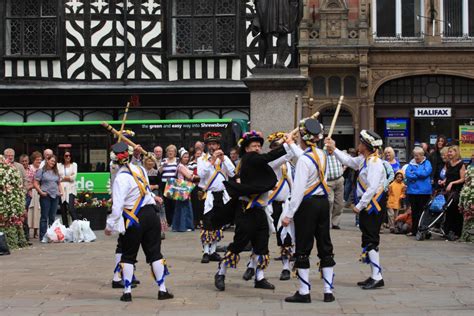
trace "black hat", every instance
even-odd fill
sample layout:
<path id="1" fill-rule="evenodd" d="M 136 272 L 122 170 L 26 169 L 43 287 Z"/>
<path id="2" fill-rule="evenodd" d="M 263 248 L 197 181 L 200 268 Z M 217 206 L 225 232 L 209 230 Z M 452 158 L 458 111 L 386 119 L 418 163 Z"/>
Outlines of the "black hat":
<path id="1" fill-rule="evenodd" d="M 379 148 L 382 147 L 383 143 L 382 138 L 376 133 L 372 131 L 368 130 L 362 130 L 360 133 L 360 141 L 370 149 L 368 150 L 374 151 Z"/>
<path id="2" fill-rule="evenodd" d="M 124 152 L 128 152 L 128 145 L 124 142 L 118 142 L 112 146 L 112 150 L 116 155 Z"/>
<path id="3" fill-rule="evenodd" d="M 246 148 L 250 143 L 255 142 L 259 142 L 262 146 L 264 142 L 264 139 L 262 133 L 254 130 L 252 130 L 249 132 L 244 133 L 241 139 L 239 140 L 238 145 L 243 148 Z"/>
<path id="4" fill-rule="evenodd" d="M 204 143 L 206 144 L 210 142 L 213 142 L 220 143 L 222 138 L 222 134 L 219 132 L 208 132 L 204 134 Z"/>
<path id="5" fill-rule="evenodd" d="M 316 119 L 307 118 L 309 119 L 304 119 L 300 121 L 299 129 L 302 140 L 306 142 L 306 144 L 311 146 L 311 145 L 316 143 L 323 138 L 323 127 L 321 123 Z"/>

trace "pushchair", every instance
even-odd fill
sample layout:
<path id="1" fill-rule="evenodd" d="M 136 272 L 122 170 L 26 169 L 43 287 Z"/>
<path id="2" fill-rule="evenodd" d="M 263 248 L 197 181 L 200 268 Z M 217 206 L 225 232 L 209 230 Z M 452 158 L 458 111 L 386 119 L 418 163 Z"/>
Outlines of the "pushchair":
<path id="1" fill-rule="evenodd" d="M 416 235 L 416 240 L 420 241 L 431 238 L 432 234 L 440 236 L 445 236 L 444 227 L 445 217 L 446 211 L 450 206 L 453 202 L 454 198 L 453 194 L 448 195 L 448 199 L 445 198 L 444 192 L 436 192 L 430 201 L 425 207 L 420 217 L 418 227 L 418 231 Z"/>

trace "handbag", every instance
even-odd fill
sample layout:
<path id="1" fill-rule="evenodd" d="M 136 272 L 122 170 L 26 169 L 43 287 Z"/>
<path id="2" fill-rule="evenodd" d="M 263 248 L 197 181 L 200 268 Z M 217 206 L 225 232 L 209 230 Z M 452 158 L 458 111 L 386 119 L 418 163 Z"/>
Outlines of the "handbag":
<path id="1" fill-rule="evenodd" d="M 166 198 L 178 201 L 184 201 L 190 199 L 191 191 L 195 188 L 195 184 L 187 180 L 174 178 L 167 179 L 166 185 L 164 191 L 164 195 Z"/>

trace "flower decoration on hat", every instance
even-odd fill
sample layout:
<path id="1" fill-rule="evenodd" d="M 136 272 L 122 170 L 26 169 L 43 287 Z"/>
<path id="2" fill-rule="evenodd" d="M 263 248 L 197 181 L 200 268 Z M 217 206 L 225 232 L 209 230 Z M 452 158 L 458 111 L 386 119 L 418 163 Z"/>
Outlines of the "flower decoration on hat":
<path id="1" fill-rule="evenodd" d="M 205 143 L 214 142 L 220 142 L 222 138 L 222 134 L 219 132 L 214 132 L 210 131 L 212 132 L 206 132 L 204 135 L 204 141 Z"/>
<path id="2" fill-rule="evenodd" d="M 364 130 L 363 129 L 360 133 L 360 138 L 361 142 L 368 146 L 372 151 L 377 149 L 381 147 L 383 144 L 382 138 L 377 134 L 375 132 Z"/>
<path id="3" fill-rule="evenodd" d="M 324 137 L 323 132 L 324 128 L 323 126 L 318 120 L 314 119 L 305 118 L 300 121 L 299 126 L 299 130 L 301 138 L 308 146 L 313 146 Z M 308 123 L 315 123 L 311 125 L 316 125 L 316 127 L 312 126 L 309 129 Z"/>
<path id="4" fill-rule="evenodd" d="M 285 132 L 279 131 L 271 134 L 267 137 L 267 141 L 270 143 L 272 143 L 279 140 L 284 138 L 286 134 Z"/>
<path id="5" fill-rule="evenodd" d="M 240 147 L 244 147 L 244 148 L 252 142 L 256 141 L 263 145 L 264 141 L 263 134 L 260 132 L 253 130 L 250 131 L 245 133 L 244 133 L 240 140 L 239 139 L 238 146 Z"/>
<path id="6" fill-rule="evenodd" d="M 134 150 L 132 146 L 127 146 L 127 149 L 123 151 L 118 153 L 114 151 L 114 148 L 118 143 L 113 146 L 112 145 L 112 150 L 110 153 L 110 158 L 112 162 L 113 163 L 118 164 L 122 164 L 126 162 L 128 162 L 129 157 L 133 155 L 133 150 Z M 120 143 L 123 144 L 125 143 Z"/>

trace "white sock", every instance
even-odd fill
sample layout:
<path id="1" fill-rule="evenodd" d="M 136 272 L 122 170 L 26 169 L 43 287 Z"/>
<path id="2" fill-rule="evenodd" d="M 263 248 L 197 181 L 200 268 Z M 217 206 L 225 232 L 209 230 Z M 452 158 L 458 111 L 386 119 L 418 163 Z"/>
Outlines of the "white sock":
<path id="1" fill-rule="evenodd" d="M 210 246 L 210 254 L 214 254 L 216 251 L 217 247 L 217 243 L 215 240 Z"/>
<path id="2" fill-rule="evenodd" d="M 257 265 L 256 264 L 255 255 L 251 255 L 249 259 L 249 261 L 247 265 L 248 268 L 255 269 Z"/>
<path id="3" fill-rule="evenodd" d="M 160 260 L 154 261 L 152 264 L 152 269 L 158 285 L 159 286 L 159 290 L 165 292 L 167 291 L 165 283 L 166 274 L 165 276 L 165 267 L 163 263 L 163 259 Z"/>
<path id="4" fill-rule="evenodd" d="M 221 262 L 220 265 L 218 272 L 218 275 L 226 275 L 227 267 L 224 263 Z"/>
<path id="5" fill-rule="evenodd" d="M 297 269 L 298 275 L 298 277 L 300 285 L 298 292 L 302 295 L 305 295 L 310 293 L 310 286 L 307 285 L 310 284 L 309 279 L 309 269 L 303 269 L 299 268 Z"/>
<path id="6" fill-rule="evenodd" d="M 123 278 L 125 287 L 124 288 L 124 293 L 131 293 L 131 284 L 134 272 L 134 265 L 132 264 L 127 263 L 123 263 Z"/>
<path id="7" fill-rule="evenodd" d="M 370 264 L 371 266 L 371 272 L 372 270 L 371 278 L 378 281 L 382 279 L 382 276 L 379 266 L 381 269 L 379 252 L 378 252 L 375 250 L 370 250 L 368 254 L 369 258 L 372 263 Z M 376 264 L 377 266 L 373 265 Z"/>
<path id="8" fill-rule="evenodd" d="M 333 278 L 334 276 L 333 267 L 324 267 L 326 268 L 322 268 L 323 284 L 324 293 L 332 293 L 332 290 L 331 285 L 333 285 Z"/>
<path id="9" fill-rule="evenodd" d="M 290 270 L 290 265 L 289 267 L 290 262 L 289 258 L 285 256 L 283 257 L 282 258 L 283 270 Z"/>
<path id="10" fill-rule="evenodd" d="M 118 271 L 114 272 L 113 281 L 115 281 L 117 282 L 122 280 L 121 274 L 121 270 L 119 268 Z M 115 265 L 116 269 L 117 267 L 120 263 L 122 254 L 120 253 L 116 253 L 115 256 Z"/>
<path id="11" fill-rule="evenodd" d="M 205 254 L 209 254 L 210 252 L 209 253 L 210 249 L 210 245 L 206 243 L 206 244 L 203 245 L 203 249 Z"/>
<path id="12" fill-rule="evenodd" d="M 256 275 L 255 277 L 257 281 L 262 281 L 260 280 L 264 279 L 264 273 L 262 269 L 256 269 Z"/>

